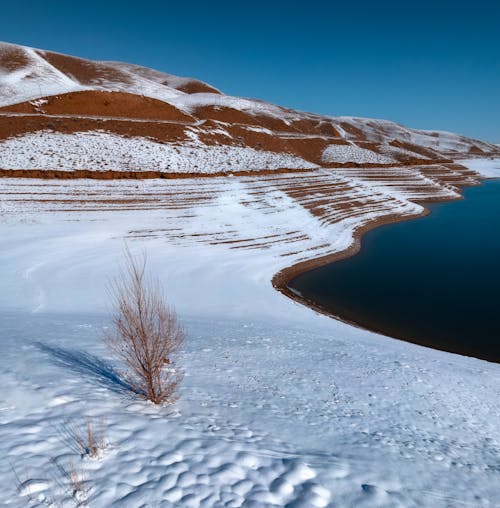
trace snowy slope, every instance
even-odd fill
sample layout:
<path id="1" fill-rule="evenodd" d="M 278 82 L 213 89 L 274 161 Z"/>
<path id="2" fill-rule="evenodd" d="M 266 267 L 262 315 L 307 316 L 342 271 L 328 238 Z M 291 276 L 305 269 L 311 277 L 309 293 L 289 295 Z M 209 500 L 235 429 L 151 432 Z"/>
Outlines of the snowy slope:
<path id="1" fill-rule="evenodd" d="M 369 150 L 352 145 L 329 145 L 323 152 L 322 158 L 326 163 L 335 162 L 345 163 L 352 162 L 361 163 L 390 164 L 396 162 L 394 159 L 387 156 L 381 155 Z"/>
<path id="2" fill-rule="evenodd" d="M 231 146 L 208 146 L 194 139 L 181 144 L 162 144 L 146 138 L 126 138 L 114 134 L 98 131 L 69 134 L 40 131 L 35 133 L 0 141 L 0 168 L 8 169 L 15 168 L 48 170 L 61 168 L 65 171 L 98 168 L 98 170 L 131 171 L 152 171 L 178 173 L 213 173 L 243 171 L 270 170 L 282 168 L 307 169 L 317 167 L 302 159 L 288 154 L 260 151 L 247 147 Z"/>
<path id="3" fill-rule="evenodd" d="M 465 166 L 469 167 L 480 174 L 484 178 L 500 178 L 500 160 L 496 159 L 465 159 L 465 160 L 457 161 Z"/>
<path id="4" fill-rule="evenodd" d="M 0 105 L 5 105 L 57 94 L 80 90 L 87 88 L 80 84 L 50 65 L 31 48 L 0 43 Z M 9 67 L 12 61 L 16 62 L 15 67 Z"/>
<path id="5" fill-rule="evenodd" d="M 163 100 L 168 100 L 185 94 L 175 88 L 161 83 L 156 75 L 154 80 L 149 76 L 143 76 L 144 71 L 134 72 L 134 67 L 124 64 L 88 61 L 33 49 L 29 47 L 0 43 L 0 105 L 7 105 L 46 96 L 82 90 L 126 91 Z M 61 57 L 63 64 L 72 63 L 71 68 L 78 75 L 72 74 L 70 70 L 63 72 L 55 65 L 50 63 L 48 55 Z M 188 78 L 171 79 L 169 75 L 164 75 L 164 81 L 171 81 L 178 86 L 190 81 Z"/>

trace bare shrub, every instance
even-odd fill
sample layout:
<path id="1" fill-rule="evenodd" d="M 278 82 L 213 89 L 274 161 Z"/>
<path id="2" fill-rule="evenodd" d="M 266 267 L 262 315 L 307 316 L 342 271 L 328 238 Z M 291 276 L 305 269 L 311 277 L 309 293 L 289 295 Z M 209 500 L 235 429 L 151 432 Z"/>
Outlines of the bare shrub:
<path id="1" fill-rule="evenodd" d="M 107 342 L 111 351 L 125 363 L 128 369 L 125 375 L 127 381 L 135 391 L 156 404 L 174 402 L 177 398 L 177 390 L 182 377 L 182 372 L 174 366 L 176 359 L 185 339 L 185 335 L 174 310 L 168 305 L 158 279 L 149 276 L 146 272 L 147 259 L 145 253 L 139 258 L 134 257 L 127 248 L 125 270 L 110 284 L 110 291 L 113 307 L 113 331 L 107 334 Z"/>
<path id="2" fill-rule="evenodd" d="M 52 459 L 52 462 L 56 468 L 57 474 L 55 478 L 55 483 L 61 490 L 61 494 L 66 491 L 70 493 L 73 500 L 76 506 L 83 506 L 87 505 L 91 489 L 89 483 L 86 472 L 78 467 L 72 462 L 70 462 L 65 465 L 59 463 L 56 459 Z"/>
<path id="3" fill-rule="evenodd" d="M 105 424 L 104 420 L 99 420 L 97 424 L 91 419 L 87 418 L 85 425 L 70 424 L 66 422 L 61 431 L 66 441 L 74 451 L 78 452 L 83 457 L 99 458 L 102 454 L 106 446 L 105 433 Z"/>
<path id="4" fill-rule="evenodd" d="M 87 498 L 89 489 L 86 484 L 87 482 L 85 475 L 81 470 L 77 469 L 74 463 L 70 463 L 66 472 L 68 477 L 70 486 L 72 489 L 73 498 L 74 497 L 82 501 Z"/>
<path id="5" fill-rule="evenodd" d="M 72 504 L 77 507 L 87 506 L 91 490 L 86 471 L 77 467 L 72 461 L 65 465 L 53 457 L 50 462 L 55 468 L 48 476 L 49 470 L 45 469 L 41 477 L 30 477 L 25 467 L 23 480 L 12 466 L 19 495 L 27 498 L 30 506 L 44 506 L 59 507 L 67 506 L 68 494 L 71 496 Z"/>

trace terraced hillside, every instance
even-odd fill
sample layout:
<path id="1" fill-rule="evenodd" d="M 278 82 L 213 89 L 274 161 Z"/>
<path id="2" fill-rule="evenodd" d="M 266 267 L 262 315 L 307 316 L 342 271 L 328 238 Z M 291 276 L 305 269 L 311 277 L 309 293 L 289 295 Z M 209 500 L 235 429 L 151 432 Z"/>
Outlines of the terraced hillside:
<path id="1" fill-rule="evenodd" d="M 127 232 L 130 237 L 159 237 L 175 244 L 195 243 L 235 250 L 267 249 L 279 261 L 278 269 L 356 248 L 353 236 L 377 224 L 426 213 L 419 202 L 460 198 L 460 187 L 479 183 L 480 173 L 455 162 L 460 159 L 498 157 L 500 147 L 449 133 L 413 130 L 387 121 L 343 117 L 337 118 L 294 111 L 260 101 L 228 96 L 199 80 L 181 78 L 133 65 L 111 62 L 97 62 L 4 43 L 0 45 L 0 176 L 65 180 L 83 178 L 111 180 L 100 184 L 77 180 L 73 186 L 62 182 L 3 180 L 2 185 L 2 210 L 5 217 L 9 210 L 31 214 L 40 212 L 95 213 L 140 210 L 166 210 L 164 220 L 158 228 Z M 244 230 L 245 216 L 248 223 L 258 223 L 258 234 Z M 139 186 L 122 179 L 155 179 Z"/>

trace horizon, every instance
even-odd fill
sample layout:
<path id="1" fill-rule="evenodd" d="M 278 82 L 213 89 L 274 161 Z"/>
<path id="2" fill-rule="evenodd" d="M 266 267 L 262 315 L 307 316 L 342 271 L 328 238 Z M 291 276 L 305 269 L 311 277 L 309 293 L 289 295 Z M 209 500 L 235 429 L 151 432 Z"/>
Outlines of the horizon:
<path id="1" fill-rule="evenodd" d="M 500 34 L 494 29 L 500 6 L 480 1 L 473 13 L 446 0 L 433 8 L 431 17 L 423 2 L 415 12 L 412 6 L 402 7 L 392 1 L 374 6 L 364 2 L 353 7 L 337 3 L 326 6 L 314 2 L 306 9 L 281 7 L 282 1 L 267 6 L 261 1 L 254 2 L 252 10 L 223 1 L 216 2 L 216 9 L 194 1 L 188 14 L 185 6 L 159 6 L 152 2 L 142 2 L 140 11 L 136 2 L 108 2 L 100 7 L 94 0 L 70 6 L 59 0 L 50 0 L 42 5 L 28 1 L 31 17 L 26 18 L 26 4 L 5 6 L 3 15 L 5 22 L 2 39 L 8 42 L 95 60 L 117 60 L 153 68 L 167 73 L 200 79 L 230 95 L 256 98 L 286 107 L 328 116 L 352 116 L 390 120 L 417 129 L 449 131 L 500 144 L 500 106 L 497 96 L 500 85 L 500 67 L 495 49 L 500 47 Z"/>

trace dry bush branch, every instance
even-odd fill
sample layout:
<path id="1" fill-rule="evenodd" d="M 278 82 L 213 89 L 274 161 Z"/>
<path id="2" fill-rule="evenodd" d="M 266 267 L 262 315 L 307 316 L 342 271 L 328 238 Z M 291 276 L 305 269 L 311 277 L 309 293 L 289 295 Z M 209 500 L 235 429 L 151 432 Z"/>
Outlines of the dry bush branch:
<path id="1" fill-rule="evenodd" d="M 105 430 L 105 421 L 101 419 L 97 424 L 90 418 L 87 418 L 85 425 L 65 423 L 62 427 L 61 432 L 66 442 L 72 449 L 83 457 L 97 458 L 101 456 L 103 451 L 106 447 Z"/>
<path id="2" fill-rule="evenodd" d="M 135 391 L 154 403 L 171 403 L 176 400 L 178 387 L 183 373 L 174 364 L 185 339 L 185 335 L 174 310 L 168 305 L 158 280 L 146 274 L 146 255 L 136 259 L 126 248 L 126 265 L 120 276 L 111 283 L 110 290 L 114 310 L 113 319 L 114 330 L 106 337 L 110 350 L 122 360 L 128 368 L 125 378 Z"/>
<path id="3" fill-rule="evenodd" d="M 90 493 L 90 487 L 86 472 L 82 469 L 80 469 L 72 462 L 70 462 L 65 466 L 53 458 L 51 462 L 55 465 L 58 475 L 55 480 L 56 484 L 58 484 L 63 491 L 69 491 L 76 506 L 83 506 L 87 505 Z"/>

